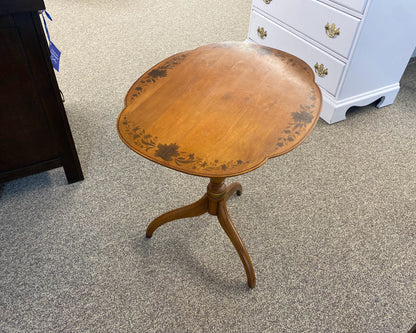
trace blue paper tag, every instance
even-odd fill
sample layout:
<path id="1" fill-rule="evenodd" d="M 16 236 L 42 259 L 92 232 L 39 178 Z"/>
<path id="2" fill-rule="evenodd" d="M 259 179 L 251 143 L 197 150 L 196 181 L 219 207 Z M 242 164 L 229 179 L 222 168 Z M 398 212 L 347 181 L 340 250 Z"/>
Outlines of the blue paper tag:
<path id="1" fill-rule="evenodd" d="M 49 47 L 51 57 L 51 61 L 54 69 L 59 72 L 59 65 L 61 53 L 51 41 Z"/>
<path id="2" fill-rule="evenodd" d="M 47 15 L 45 16 L 49 17 L 47 18 L 52 21 L 52 19 L 48 12 L 45 10 L 42 11 Z"/>
<path id="3" fill-rule="evenodd" d="M 45 13 L 48 19 L 52 21 L 52 19 L 48 12 L 46 10 L 42 10 L 42 16 L 44 24 L 45 30 L 49 43 L 49 48 L 51 61 L 54 69 L 59 72 L 59 65 L 61 53 L 57 48 L 52 42 L 50 37 L 49 32 L 45 18 L 43 14 Z"/>

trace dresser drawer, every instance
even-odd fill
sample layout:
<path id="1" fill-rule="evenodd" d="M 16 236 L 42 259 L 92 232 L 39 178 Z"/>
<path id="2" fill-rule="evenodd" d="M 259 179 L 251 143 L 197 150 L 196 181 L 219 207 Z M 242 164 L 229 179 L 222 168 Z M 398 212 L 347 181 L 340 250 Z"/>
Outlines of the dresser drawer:
<path id="1" fill-rule="evenodd" d="M 255 11 L 252 11 L 250 21 L 249 34 L 249 38 L 256 43 L 267 46 L 279 49 L 294 55 L 305 61 L 316 73 L 315 64 L 322 65 L 327 70 L 327 74 L 322 76 L 315 74 L 315 80 L 317 84 L 335 96 L 345 65 L 345 64 L 333 57 L 280 26 L 271 21 Z M 267 36 L 260 37 L 260 32 L 262 28 Z"/>
<path id="2" fill-rule="evenodd" d="M 345 7 L 356 11 L 362 13 L 364 10 L 367 0 L 330 0 Z M 393 1 L 395 0 L 391 0 Z"/>
<path id="3" fill-rule="evenodd" d="M 252 5 L 284 23 L 344 57 L 348 58 L 358 27 L 360 20 L 356 18 L 324 4 L 315 0 L 254 0 Z"/>

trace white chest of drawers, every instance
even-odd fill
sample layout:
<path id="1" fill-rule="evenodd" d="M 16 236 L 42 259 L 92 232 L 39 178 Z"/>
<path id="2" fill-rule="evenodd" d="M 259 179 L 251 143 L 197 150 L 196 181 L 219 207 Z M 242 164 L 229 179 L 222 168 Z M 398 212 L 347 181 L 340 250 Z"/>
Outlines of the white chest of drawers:
<path id="1" fill-rule="evenodd" d="M 316 74 L 316 82 L 321 88 L 323 96 L 323 106 L 321 116 L 329 124 L 345 119 L 345 113 L 351 106 L 363 106 L 378 100 L 377 108 L 393 103 L 400 88 L 399 81 L 416 46 L 416 0 L 253 0 L 248 39 L 249 41 L 282 50 L 295 55 L 309 64 Z"/>

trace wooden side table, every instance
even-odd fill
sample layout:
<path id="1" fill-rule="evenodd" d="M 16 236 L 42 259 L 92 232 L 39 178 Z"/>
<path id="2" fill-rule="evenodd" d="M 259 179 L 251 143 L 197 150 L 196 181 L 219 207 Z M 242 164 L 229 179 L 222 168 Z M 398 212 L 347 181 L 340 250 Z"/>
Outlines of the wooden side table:
<path id="1" fill-rule="evenodd" d="M 315 83 L 313 71 L 301 60 L 289 54 L 262 46 L 236 42 L 212 44 L 172 56 L 153 67 L 137 80 L 125 96 L 125 107 L 118 117 L 117 127 L 120 137 L 127 146 L 139 154 L 157 163 L 181 172 L 210 178 L 206 194 L 193 204 L 163 214 L 150 223 L 146 232 L 146 237 L 151 237 L 156 229 L 167 222 L 182 218 L 198 216 L 207 212 L 218 217 L 219 222 L 238 252 L 245 269 L 249 286 L 253 288 L 256 282 L 254 270 L 248 253 L 227 211 L 226 202 L 233 193 L 241 194 L 242 188 L 238 182 L 225 187 L 225 178 L 249 172 L 264 164 L 269 158 L 285 154 L 300 144 L 310 133 L 318 120 L 322 103 L 321 92 Z"/>

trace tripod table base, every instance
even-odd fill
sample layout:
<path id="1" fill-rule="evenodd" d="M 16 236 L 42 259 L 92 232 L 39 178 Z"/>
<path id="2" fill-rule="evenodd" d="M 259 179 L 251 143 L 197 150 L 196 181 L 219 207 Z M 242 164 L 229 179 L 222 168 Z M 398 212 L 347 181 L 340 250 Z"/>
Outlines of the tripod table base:
<path id="1" fill-rule="evenodd" d="M 210 182 L 207 188 L 207 193 L 199 200 L 191 204 L 168 212 L 160 216 L 150 223 L 146 232 L 146 237 L 150 238 L 155 230 L 162 225 L 168 222 L 179 219 L 199 216 L 205 213 L 217 216 L 221 226 L 231 241 L 240 257 L 246 272 L 248 284 L 250 288 L 254 288 L 256 283 L 255 275 L 251 260 L 243 242 L 236 229 L 228 213 L 226 206 L 226 202 L 232 194 L 241 195 L 242 191 L 241 183 L 233 183 L 227 187 L 224 182 L 225 178 L 211 178 Z"/>

